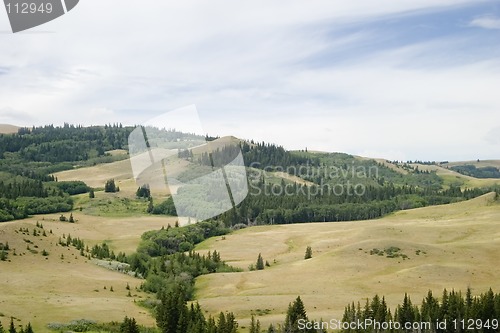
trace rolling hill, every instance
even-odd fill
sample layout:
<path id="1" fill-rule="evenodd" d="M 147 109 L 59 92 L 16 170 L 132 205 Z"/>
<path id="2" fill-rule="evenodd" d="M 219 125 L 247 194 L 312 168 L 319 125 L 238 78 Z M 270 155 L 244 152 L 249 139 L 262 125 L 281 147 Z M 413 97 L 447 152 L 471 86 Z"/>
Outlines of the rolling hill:
<path id="1" fill-rule="evenodd" d="M 57 243 L 69 235 L 83 239 L 89 247 L 105 241 L 114 251 L 130 253 L 135 252 L 143 232 L 176 223 L 174 218 L 160 217 L 137 217 L 119 218 L 91 216 L 74 212 L 76 223 L 59 222 L 59 214 L 38 216 L 28 219 L 19 221 L 0 223 L 0 243 L 8 243 L 11 250 L 7 261 L 0 262 L 0 296 L 0 321 L 7 327 L 6 318 L 19 318 L 24 326 L 30 320 L 36 332 L 47 332 L 47 323 L 56 322 L 66 323 L 72 320 L 85 319 L 102 322 L 121 321 L 125 316 L 134 317 L 141 325 L 154 326 L 154 320 L 148 310 L 139 306 L 139 302 L 153 296 L 137 290 L 142 280 L 98 266 L 94 259 L 90 260 L 80 255 L 79 251 L 72 247 L 63 247 Z M 128 283 L 131 288 L 132 297 L 128 297 L 126 287 Z M 36 228 L 36 223 L 41 223 L 44 229 Z M 39 236 L 32 236 L 35 229 L 39 231 Z M 47 256 L 42 255 L 43 250 L 48 252 Z M 26 229 L 29 231 L 24 233 L 19 230 Z M 47 236 L 41 235 L 44 230 Z M 115 291 L 109 291 L 112 286 Z"/>
<path id="2" fill-rule="evenodd" d="M 20 127 L 14 125 L 6 124 L 0 124 L 0 134 L 12 134 L 17 133 Z"/>
<path id="3" fill-rule="evenodd" d="M 298 217 L 298 222 L 329 221 L 320 214 L 338 217 L 334 208 L 345 207 L 344 219 L 362 216 L 348 214 L 359 205 L 386 217 L 366 221 L 325 223 L 309 223 L 253 226 L 205 241 L 195 248 L 201 252 L 217 250 L 228 264 L 241 268 L 242 272 L 203 275 L 196 280 L 196 298 L 208 313 L 215 314 L 221 310 L 234 312 L 245 327 L 251 315 L 255 313 L 264 325 L 283 321 L 288 304 L 300 294 L 312 319 L 340 318 L 345 305 L 379 294 L 385 295 L 390 306 L 399 303 L 404 292 L 409 292 L 417 304 L 428 289 L 454 288 L 463 290 L 470 285 L 476 294 L 496 285 L 500 269 L 496 264 L 500 258 L 500 206 L 493 193 L 458 203 L 414 209 L 406 208 L 465 200 L 485 192 L 471 192 L 466 197 L 461 190 L 500 185 L 500 179 L 480 179 L 458 173 L 443 165 L 413 164 L 402 166 L 380 159 L 363 158 L 339 153 L 288 151 L 274 145 L 242 143 L 243 154 L 265 166 L 303 166 L 306 172 L 294 174 L 271 168 L 266 170 L 248 166 L 248 175 L 261 176 L 251 180 L 264 186 L 290 186 L 310 188 L 326 183 L 332 185 L 359 182 L 373 193 L 358 200 L 350 198 L 302 198 L 286 208 L 286 197 L 279 205 L 276 197 L 256 196 L 242 203 L 239 208 L 217 217 L 228 226 L 274 223 L 276 217 Z M 57 182 L 82 180 L 96 191 L 93 199 L 86 193 L 71 196 L 72 210 L 76 223 L 59 222 L 60 213 L 37 215 L 26 219 L 0 224 L 0 243 L 10 245 L 7 261 L 0 261 L 0 281 L 0 320 L 5 327 L 10 316 L 20 319 L 19 324 L 31 321 L 37 332 L 45 332 L 47 322 L 64 322 L 84 318 L 101 322 L 122 320 L 125 315 L 135 317 L 141 325 L 154 326 L 153 316 L 139 303 L 156 296 L 137 290 L 144 280 L 100 267 L 95 260 L 82 256 L 77 249 L 59 245 L 69 235 L 80 238 L 90 247 L 103 242 L 116 252 L 134 253 L 141 243 L 141 234 L 183 221 L 173 216 L 147 214 L 148 199 L 136 197 L 137 184 L 133 176 L 130 161 L 126 157 L 126 136 L 132 129 L 119 126 L 86 128 L 68 126 L 62 129 L 46 127 L 23 134 L 30 139 L 11 138 L 0 143 L 3 155 L 0 177 L 5 192 L 4 203 L 16 202 L 17 197 L 9 192 L 9 184 L 42 184 L 52 191 Z M 169 132 L 173 137 L 170 171 L 179 174 L 207 170 L 208 166 L 198 161 L 205 151 L 195 147 L 190 157 L 181 159 L 178 132 Z M 161 187 L 151 190 L 156 206 L 177 189 Z M 227 137 L 211 141 L 212 150 L 222 150 L 230 143 L 241 143 L 237 138 Z M 248 267 L 255 262 L 260 252 L 270 265 L 264 271 L 249 271 Z M 114 179 L 120 188 L 119 193 L 105 193 L 102 189 L 107 179 Z M 163 185 L 164 176 L 159 164 L 145 170 Z M 79 156 L 59 154 L 67 151 L 68 140 L 78 147 Z M 303 260 L 306 246 L 313 248 L 313 259 Z M 391 210 L 369 205 L 385 200 Z M 500 165 L 500 161 L 484 161 L 479 167 Z M 378 169 L 373 175 L 355 173 L 371 168 Z M 95 149 L 96 142 L 105 142 L 105 148 Z M 81 139 L 80 131 L 94 141 Z M 457 162 L 449 166 L 466 165 L 470 162 Z M 131 286 L 131 295 L 127 295 L 126 284 Z"/>
<path id="4" fill-rule="evenodd" d="M 213 313 L 223 308 L 235 312 L 242 323 L 248 323 L 251 314 L 256 314 L 264 325 L 283 320 L 288 304 L 299 295 L 304 300 L 310 318 L 320 319 L 341 318 L 345 306 L 354 301 L 364 303 L 366 298 L 375 294 L 384 295 L 391 306 L 399 303 L 403 294 L 407 291 L 416 303 L 420 302 L 429 289 L 440 290 L 444 288 L 466 289 L 469 285 L 475 293 L 485 292 L 488 288 L 498 285 L 500 250 L 500 203 L 494 200 L 494 193 L 462 203 L 403 211 L 375 221 L 303 224 L 253 227 L 238 231 L 225 237 L 207 240 L 196 248 L 201 251 L 217 249 L 228 263 L 247 270 L 239 273 L 212 274 L 198 278 L 196 298 L 204 308 Z M 259 253 L 271 264 L 262 271 L 248 271 L 248 266 L 255 262 Z M 303 260 L 306 246 L 312 246 L 313 259 Z M 396 258 L 386 257 L 397 247 Z"/>

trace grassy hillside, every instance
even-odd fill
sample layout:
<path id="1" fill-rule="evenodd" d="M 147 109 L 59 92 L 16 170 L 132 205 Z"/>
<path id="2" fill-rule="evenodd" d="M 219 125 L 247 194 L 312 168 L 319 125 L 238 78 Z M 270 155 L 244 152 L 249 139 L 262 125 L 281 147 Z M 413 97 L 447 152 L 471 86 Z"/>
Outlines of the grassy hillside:
<path id="1" fill-rule="evenodd" d="M 302 297 L 309 311 L 309 317 L 319 319 L 341 318 L 345 305 L 353 301 L 365 302 L 363 298 L 376 294 L 385 295 L 390 306 L 402 301 L 401 296 L 407 291 L 417 303 L 430 289 L 439 290 L 449 288 L 464 289 L 468 286 L 478 293 L 498 284 L 500 252 L 500 204 L 494 201 L 494 193 L 466 202 L 399 212 L 380 220 L 350 223 L 323 223 L 254 227 L 242 230 L 223 238 L 211 239 L 199 245 L 198 250 L 217 250 L 230 264 L 243 268 L 245 272 L 203 276 L 197 279 L 197 298 L 203 307 L 213 313 L 221 309 L 234 311 L 243 323 L 253 314 L 259 315 L 262 322 L 281 321 L 289 303 L 298 295 Z M 248 271 L 248 266 L 256 260 L 259 253 L 272 265 L 261 271 Z M 397 258 L 388 258 L 386 248 L 400 248 Z M 304 253 L 307 245 L 313 248 L 313 259 L 304 260 Z"/>
<path id="2" fill-rule="evenodd" d="M 201 276 L 197 281 L 197 297 L 205 310 L 214 314 L 221 310 L 235 311 L 244 326 L 251 315 L 256 313 L 264 324 L 281 321 L 288 305 L 297 295 L 302 295 L 311 318 L 339 318 L 346 304 L 377 293 L 386 295 L 390 306 L 398 303 L 403 292 L 411 292 L 416 301 L 430 289 L 455 288 L 465 289 L 469 285 L 478 293 L 495 284 L 499 271 L 495 263 L 498 259 L 500 207 L 492 194 L 456 204 L 403 211 L 378 220 L 343 223 L 316 223 L 253 227 L 208 240 L 198 246 L 199 251 L 217 250 L 229 264 L 242 268 L 243 272 Z M 62 128 L 23 129 L 20 136 L 0 135 L 0 181 L 3 185 L 3 205 L 18 204 L 14 209 L 31 200 L 31 188 L 38 186 L 43 200 L 45 189 L 51 197 L 69 198 L 69 193 L 51 191 L 62 181 L 81 180 L 95 190 L 95 199 L 84 193 L 71 196 L 72 213 L 76 223 L 59 222 L 60 213 L 40 215 L 23 220 L 0 224 L 0 244 L 9 243 L 10 250 L 6 261 L 0 261 L 0 296 L 0 320 L 5 325 L 10 316 L 32 322 L 39 333 L 47 322 L 63 322 L 82 318 L 100 321 L 122 320 L 125 315 L 135 317 L 140 323 L 152 326 L 155 320 L 138 303 L 150 296 L 135 290 L 144 281 L 98 266 L 95 261 L 81 256 L 79 250 L 58 245 L 59 239 L 69 235 L 80 238 L 90 247 L 105 242 L 113 251 L 131 254 L 137 250 L 142 233 L 175 224 L 177 217 L 147 215 L 149 199 L 136 197 L 137 185 L 126 153 L 128 129 L 120 126 L 88 128 L 66 126 Z M 291 196 L 251 195 L 235 209 L 218 217 L 225 225 L 323 221 L 328 216 L 349 220 L 380 216 L 395 210 L 464 200 L 482 194 L 485 190 L 461 193 L 459 189 L 483 187 L 500 184 L 500 179 L 480 179 L 460 174 L 442 166 L 418 164 L 400 165 L 383 160 L 373 160 L 345 154 L 297 151 L 289 152 L 280 147 L 263 143 L 243 142 L 240 147 L 227 145 L 240 141 L 232 137 L 220 138 L 210 142 L 215 155 L 209 158 L 201 146 L 187 152 L 179 132 L 170 132 L 168 171 L 182 179 L 213 170 L 209 164 L 226 154 L 230 156 L 242 149 L 253 190 L 274 188 L 309 189 L 324 185 L 344 189 L 360 186 L 368 190 L 361 196 L 321 194 L 309 197 L 300 191 Z M 149 167 L 141 176 L 150 183 L 155 209 L 177 188 L 164 186 L 163 166 L 158 163 Z M 260 252 L 270 265 L 263 271 L 248 271 L 249 264 L 254 264 Z M 104 183 L 114 178 L 121 191 L 115 193 L 103 193 Z M 32 234 L 38 221 L 43 223 L 46 236 Z M 303 260 L 307 245 L 313 248 L 313 259 Z M 78 151 L 77 155 L 67 154 L 70 145 Z M 131 297 L 127 296 L 126 284 L 132 286 Z M 188 218 L 178 218 L 182 226 Z"/>
<path id="3" fill-rule="evenodd" d="M 471 165 L 475 166 L 479 168 L 484 167 L 495 167 L 500 168 L 500 160 L 470 160 L 472 161 L 467 161 L 451 162 L 442 164 L 443 167 L 450 167 L 467 165 Z"/>
<path id="4" fill-rule="evenodd" d="M 83 239 L 89 247 L 104 240 L 116 253 L 120 252 L 133 253 L 138 245 L 143 232 L 175 223 L 172 218 L 147 217 L 107 218 L 87 215 L 73 211 L 77 223 L 65 223 L 58 221 L 59 214 L 46 215 L 20 221 L 0 223 L 0 243 L 9 244 L 10 249 L 7 261 L 0 261 L 0 312 L 4 316 L 0 318 L 5 327 L 10 316 L 22 319 L 19 323 L 26 325 L 30 320 L 37 332 L 46 332 L 46 324 L 50 322 L 67 322 L 77 319 L 89 319 L 101 322 L 120 321 L 127 315 L 136 318 L 139 323 L 154 327 L 154 320 L 146 309 L 139 306 L 139 301 L 152 297 L 136 290 L 143 281 L 139 279 L 98 266 L 94 262 L 81 256 L 78 250 L 72 247 L 63 247 L 58 244 L 59 239 L 69 235 Z M 127 282 L 130 286 L 132 297 L 128 297 Z M 32 233 L 35 228 L 41 234 L 35 237 Z M 36 228 L 37 221 L 42 223 L 44 228 Z M 30 231 L 24 234 L 19 231 L 26 228 Z M 49 253 L 46 257 L 42 255 L 43 249 Z M 43 236 L 43 229 L 47 236 Z M 112 286 L 114 291 L 109 291 Z"/>
<path id="5" fill-rule="evenodd" d="M 0 124 L 0 134 L 10 134 L 17 133 L 20 127 L 8 124 Z"/>
<path id="6" fill-rule="evenodd" d="M 443 184 L 445 187 L 454 186 L 459 186 L 463 189 L 468 188 L 473 188 L 488 187 L 498 185 L 500 185 L 500 179 L 481 179 L 461 174 L 457 172 L 439 165 L 432 165 L 412 164 L 413 167 L 417 167 L 420 169 L 418 170 L 435 172 L 439 177 L 443 179 Z"/>

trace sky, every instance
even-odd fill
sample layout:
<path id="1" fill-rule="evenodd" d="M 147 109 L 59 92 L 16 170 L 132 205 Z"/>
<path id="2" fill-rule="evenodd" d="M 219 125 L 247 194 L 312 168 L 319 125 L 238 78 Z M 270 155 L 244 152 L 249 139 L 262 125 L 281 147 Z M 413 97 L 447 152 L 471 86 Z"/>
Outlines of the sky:
<path id="1" fill-rule="evenodd" d="M 86 125 L 99 125 L 107 123 L 141 124 L 168 111 L 195 104 L 199 113 L 204 131 L 212 135 L 233 135 L 241 138 L 276 143 L 288 149 L 304 149 L 345 153 L 396 160 L 450 160 L 500 159 L 500 2 L 476 0 L 318 0 L 234 1 L 82 0 L 71 12 L 51 22 L 24 32 L 12 34 L 6 12 L 0 7 L 0 122 L 23 126 L 70 123 Z"/>

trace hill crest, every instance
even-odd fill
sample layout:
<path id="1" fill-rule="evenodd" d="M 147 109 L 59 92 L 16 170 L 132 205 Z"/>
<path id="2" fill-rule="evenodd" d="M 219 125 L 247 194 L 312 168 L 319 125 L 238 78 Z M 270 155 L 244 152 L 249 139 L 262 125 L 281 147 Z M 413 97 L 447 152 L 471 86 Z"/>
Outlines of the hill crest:
<path id="1" fill-rule="evenodd" d="M 14 125 L 8 124 L 0 124 L 0 134 L 13 134 L 17 133 L 20 128 L 20 127 Z"/>

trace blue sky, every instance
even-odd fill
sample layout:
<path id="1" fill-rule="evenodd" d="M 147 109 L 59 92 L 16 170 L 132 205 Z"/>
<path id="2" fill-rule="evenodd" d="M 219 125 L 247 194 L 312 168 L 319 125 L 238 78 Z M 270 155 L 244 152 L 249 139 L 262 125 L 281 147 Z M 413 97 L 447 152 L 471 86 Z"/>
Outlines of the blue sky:
<path id="1" fill-rule="evenodd" d="M 291 149 L 310 149 L 341 152 L 392 159 L 459 160 L 500 158 L 500 2 L 472 0 L 357 0 L 267 1 L 261 0 L 240 2 L 221 0 L 207 2 L 191 1 L 173 2 L 117 0 L 85 0 L 64 17 L 24 33 L 10 34 L 6 13 L 0 11 L 0 122 L 24 125 L 71 122 L 85 125 L 111 123 L 138 124 L 170 110 L 196 103 L 206 132 L 274 142 Z"/>

